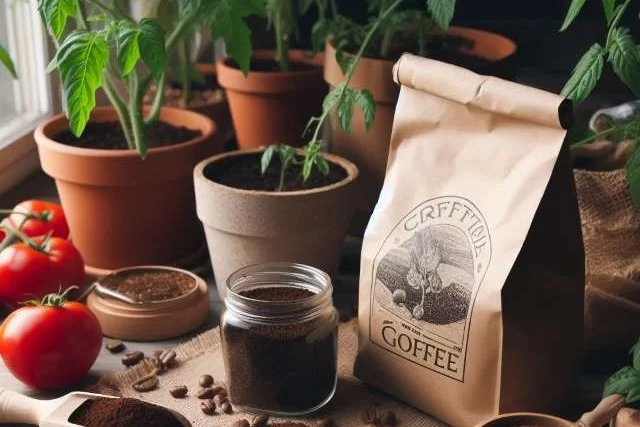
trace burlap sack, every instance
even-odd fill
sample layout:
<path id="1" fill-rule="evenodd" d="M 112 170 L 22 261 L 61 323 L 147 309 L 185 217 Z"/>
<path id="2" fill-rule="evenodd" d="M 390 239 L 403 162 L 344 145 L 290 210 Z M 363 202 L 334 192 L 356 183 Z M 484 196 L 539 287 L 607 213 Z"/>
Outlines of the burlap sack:
<path id="1" fill-rule="evenodd" d="M 167 406 L 185 415 L 194 427 L 230 427 L 236 421 L 243 418 L 251 418 L 251 414 L 235 413 L 231 415 L 220 414 L 212 416 L 204 415 L 199 408 L 199 400 L 194 396 L 198 389 L 197 381 L 201 374 L 209 373 L 218 381 L 224 382 L 223 358 L 220 343 L 219 329 L 215 328 L 176 348 L 178 366 L 159 377 L 160 383 L 156 390 L 146 393 L 138 393 L 131 388 L 131 384 L 148 373 L 154 368 L 148 360 L 136 367 L 106 375 L 91 390 L 96 392 L 127 397 L 132 397 Z M 303 422 L 311 427 L 315 427 L 322 417 L 332 417 L 338 427 L 362 427 L 364 424 L 360 417 L 362 410 L 394 411 L 402 427 L 447 427 L 443 423 L 368 387 L 353 376 L 353 365 L 357 351 L 357 325 L 355 321 L 340 324 L 338 343 L 338 363 L 339 381 L 336 394 L 330 403 L 320 412 L 307 417 L 294 419 L 273 418 L 273 421 L 296 421 Z M 189 396 L 183 399 L 173 398 L 169 393 L 170 388 L 178 385 L 186 385 L 189 389 Z"/>
<path id="2" fill-rule="evenodd" d="M 640 211 L 633 205 L 624 168 L 611 171 L 599 171 L 575 170 L 574 173 L 581 216 L 586 259 L 585 320 L 585 343 L 589 353 L 614 352 L 627 351 L 637 340 L 640 329 Z"/>
<path id="3" fill-rule="evenodd" d="M 356 376 L 450 424 L 462 427 L 472 426 L 499 413 L 525 411 L 558 413 L 569 397 L 575 398 L 583 333 L 584 256 L 570 155 L 564 140 L 563 116 L 571 106 L 557 95 L 491 77 L 482 76 L 456 66 L 405 54 L 394 67 L 394 80 L 402 85 L 394 120 L 387 171 L 382 191 L 364 236 L 361 265 L 359 311 L 359 353 L 356 364 Z"/>

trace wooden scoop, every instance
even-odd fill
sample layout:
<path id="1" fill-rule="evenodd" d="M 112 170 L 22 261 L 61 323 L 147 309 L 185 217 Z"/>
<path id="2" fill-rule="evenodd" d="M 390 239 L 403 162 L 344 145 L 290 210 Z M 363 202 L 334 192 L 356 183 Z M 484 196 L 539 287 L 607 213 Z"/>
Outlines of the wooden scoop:
<path id="1" fill-rule="evenodd" d="M 515 413 L 505 414 L 492 418 L 477 425 L 476 427 L 550 427 L 601 427 L 605 424 L 609 423 L 623 406 L 625 402 L 624 396 L 616 394 L 603 398 L 593 410 L 582 415 L 579 420 L 575 422 L 544 414 L 538 413 Z"/>
<path id="2" fill-rule="evenodd" d="M 68 421 L 69 417 L 86 401 L 90 399 L 107 398 L 118 398 L 111 396 L 81 392 L 74 392 L 53 400 L 39 400 L 28 397 L 15 392 L 0 388 L 0 424 L 7 423 L 23 423 L 37 425 L 41 427 L 50 427 L 79 426 Z M 191 427 L 191 423 L 183 416 L 177 412 L 165 407 L 162 407 L 173 414 L 180 423 L 185 427 Z"/>

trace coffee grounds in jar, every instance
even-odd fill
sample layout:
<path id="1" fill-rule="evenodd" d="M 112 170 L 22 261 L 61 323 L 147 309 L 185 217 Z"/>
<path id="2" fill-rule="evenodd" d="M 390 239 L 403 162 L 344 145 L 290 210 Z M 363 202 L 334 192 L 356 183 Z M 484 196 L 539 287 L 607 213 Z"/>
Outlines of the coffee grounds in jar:
<path id="1" fill-rule="evenodd" d="M 88 400 L 85 402 L 71 414 L 68 421 L 72 423 L 87 427 L 118 427 L 125 426 L 148 427 L 182 427 L 181 423 L 171 412 L 164 408 L 137 399 L 129 398 L 100 398 L 102 399 Z"/>
<path id="2" fill-rule="evenodd" d="M 262 409 L 267 408 L 290 413 L 307 411 L 323 403 L 334 390 L 336 374 L 337 315 L 333 313 L 310 321 L 300 323 L 265 325 L 253 324 L 248 328 L 241 320 L 237 325 L 228 320 L 223 326 L 223 347 L 228 374 L 228 387 L 231 403 L 244 408 Z M 264 301 L 290 302 L 302 300 L 315 294 L 307 290 L 277 286 L 257 289 L 239 293 L 243 296 Z"/>
<path id="3" fill-rule="evenodd" d="M 197 285 L 196 280 L 191 276 L 175 271 L 161 270 L 163 271 L 136 271 L 108 276 L 99 283 L 103 286 L 141 302 L 156 302 L 176 298 L 186 294 L 193 290 Z"/>

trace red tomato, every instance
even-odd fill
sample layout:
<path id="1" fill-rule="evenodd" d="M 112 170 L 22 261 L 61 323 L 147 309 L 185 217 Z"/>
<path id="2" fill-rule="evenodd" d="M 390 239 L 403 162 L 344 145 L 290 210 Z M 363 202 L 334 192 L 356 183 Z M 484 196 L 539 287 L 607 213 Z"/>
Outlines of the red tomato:
<path id="1" fill-rule="evenodd" d="M 9 315 L 0 328 L 0 354 L 9 371 L 18 379 L 29 386 L 39 389 L 56 389 L 72 385 L 82 379 L 92 367 L 100 351 L 102 340 L 101 328 L 95 315 L 83 304 L 76 302 L 68 302 L 63 298 L 50 305 L 28 306 L 20 308 Z"/>
<path id="2" fill-rule="evenodd" d="M 14 307 L 27 300 L 39 299 L 48 294 L 55 293 L 74 285 L 80 287 L 84 284 L 85 275 L 84 270 L 84 262 L 80 253 L 69 240 L 53 237 L 40 249 L 24 243 L 19 243 L 9 246 L 0 253 L 0 300 L 10 307 Z"/>
<path id="3" fill-rule="evenodd" d="M 68 238 L 69 234 L 69 230 L 62 207 L 58 204 L 50 202 L 38 200 L 27 200 L 20 203 L 13 208 L 13 212 L 30 213 L 43 216 L 43 219 L 29 218 L 19 213 L 13 213 L 7 219 L 7 225 L 16 228 L 22 225 L 21 231 L 29 237 L 41 236 L 45 235 L 51 231 L 55 237 Z"/>

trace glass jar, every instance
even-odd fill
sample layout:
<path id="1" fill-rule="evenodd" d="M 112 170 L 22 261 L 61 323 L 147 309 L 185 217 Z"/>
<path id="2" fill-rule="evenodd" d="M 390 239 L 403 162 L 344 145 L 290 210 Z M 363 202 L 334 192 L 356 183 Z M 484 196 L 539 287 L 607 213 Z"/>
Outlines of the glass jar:
<path id="1" fill-rule="evenodd" d="M 333 396 L 337 381 L 337 337 L 338 315 L 332 300 L 332 287 L 330 277 L 319 269 L 307 265 L 291 263 L 269 263 L 246 267 L 231 275 L 228 280 L 225 298 L 225 308 L 221 320 L 221 334 L 227 385 L 231 403 L 243 411 L 289 416 L 310 413 L 324 406 Z"/>

